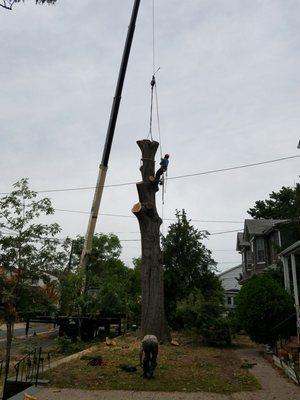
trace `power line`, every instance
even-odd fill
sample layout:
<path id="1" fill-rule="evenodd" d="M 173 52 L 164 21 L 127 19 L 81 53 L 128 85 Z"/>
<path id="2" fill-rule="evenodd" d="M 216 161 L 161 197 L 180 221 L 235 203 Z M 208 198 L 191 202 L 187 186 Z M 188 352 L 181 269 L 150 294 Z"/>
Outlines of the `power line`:
<path id="1" fill-rule="evenodd" d="M 229 233 L 240 232 L 241 230 L 242 229 L 238 230 L 231 230 L 219 232 L 215 232 L 209 233 L 208 238 L 209 236 L 225 234 Z M 63 241 L 67 239 L 71 239 L 70 237 L 62 238 L 52 238 L 45 237 L 39 239 L 52 240 L 56 240 Z M 121 243 L 122 242 L 140 242 L 141 239 L 119 239 Z M 11 235 L 17 235 L 17 232 L 6 232 L 0 231 L 2 234 L 10 236 Z M 124 233 L 140 233 L 138 232 L 121 232 Z M 108 233 L 115 234 L 119 232 L 105 232 Z M 104 232 L 98 232 L 101 233 L 106 233 Z M 34 236 L 33 239 L 35 239 Z"/>
<path id="2" fill-rule="evenodd" d="M 202 172 L 183 175 L 168 178 L 168 180 L 175 179 L 179 179 L 189 177 L 204 175 L 216 173 L 220 172 L 224 172 L 234 170 L 263 165 L 267 164 L 274 163 L 286 160 L 298 158 L 300 157 L 300 155 L 294 155 L 296 156 L 291 156 L 280 158 L 264 161 L 255 163 L 245 164 L 243 165 L 226 168 L 211 170 Z"/>
<path id="3" fill-rule="evenodd" d="M 230 167 L 211 170 L 201 172 L 193 173 L 171 177 L 168 177 L 167 180 L 181 179 L 184 178 L 212 174 L 221 172 L 225 172 L 234 170 L 241 169 L 273 163 L 279 162 L 287 160 L 299 158 L 300 155 L 295 155 L 293 156 L 289 156 L 260 162 L 254 163 L 245 164 L 237 166 Z M 89 186 L 87 187 L 66 188 L 60 189 L 55 189 L 39 190 L 35 193 L 46 193 L 63 192 L 74 191 L 91 190 L 96 188 L 96 186 Z M 103 185 L 105 188 L 127 186 L 136 184 L 136 182 L 124 182 L 126 183 L 111 184 L 107 185 Z M 10 194 L 10 192 L 0 192 L 0 195 L 6 195 Z"/>
<path id="4" fill-rule="evenodd" d="M 242 228 L 238 230 L 230 230 L 218 232 L 214 232 L 209 234 L 209 236 L 215 235 L 219 235 L 223 234 L 232 233 L 239 232 L 243 230 L 243 228 Z"/>
<path id="5" fill-rule="evenodd" d="M 191 219 L 192 222 L 214 223 L 232 223 L 234 224 L 239 223 L 237 224 L 243 223 L 243 221 L 225 220 L 209 220 L 195 219 Z M 72 210 L 66 209 L 61 209 L 55 208 L 54 210 L 59 212 L 76 213 L 81 214 L 85 214 L 89 215 L 91 213 L 87 211 Z M 136 220 L 137 219 L 133 216 L 121 214 L 101 213 L 98 215 L 112 217 L 128 218 L 132 218 Z M 171 221 L 177 221 L 177 219 L 175 218 L 164 218 L 164 220 Z"/>

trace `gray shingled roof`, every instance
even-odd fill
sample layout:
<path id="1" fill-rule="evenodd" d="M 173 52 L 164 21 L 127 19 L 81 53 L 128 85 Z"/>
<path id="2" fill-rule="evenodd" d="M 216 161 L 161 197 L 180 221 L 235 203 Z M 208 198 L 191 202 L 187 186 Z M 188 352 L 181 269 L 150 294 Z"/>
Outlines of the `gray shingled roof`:
<path id="1" fill-rule="evenodd" d="M 268 230 L 278 224 L 286 221 L 287 220 L 271 219 L 246 219 L 245 222 L 245 226 L 247 229 L 250 235 L 258 235 L 262 234 L 267 230 Z"/>
<path id="2" fill-rule="evenodd" d="M 250 246 L 250 243 L 244 240 L 244 233 L 242 232 L 238 232 L 237 237 L 237 241 L 236 250 L 239 251 L 240 251 L 242 246 Z"/>
<path id="3" fill-rule="evenodd" d="M 249 242 L 244 240 L 244 234 L 243 232 L 239 232 L 238 235 L 238 241 L 241 246 L 246 246 L 251 244 Z"/>

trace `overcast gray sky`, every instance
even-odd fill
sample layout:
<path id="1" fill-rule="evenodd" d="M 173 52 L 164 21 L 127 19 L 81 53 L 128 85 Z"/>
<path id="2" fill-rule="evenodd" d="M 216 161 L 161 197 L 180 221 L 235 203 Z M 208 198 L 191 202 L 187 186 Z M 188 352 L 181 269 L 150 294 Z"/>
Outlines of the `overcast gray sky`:
<path id="1" fill-rule="evenodd" d="M 294 0 L 156 0 L 156 37 L 159 98 L 163 151 L 170 153 L 169 177 L 283 157 L 297 154 L 300 119 L 300 1 Z M 115 86 L 133 1 L 129 0 L 58 0 L 56 6 L 35 6 L 34 1 L 28 0 L 23 4 L 16 4 L 11 12 L 0 8 L 0 103 L 1 171 L 0 192 L 11 191 L 12 184 L 22 177 L 29 177 L 32 189 L 41 190 L 95 185 Z M 300 171 L 299 158 L 279 163 L 210 175 L 168 181 L 164 215 L 172 218 L 176 209 L 185 208 L 191 219 L 243 221 L 247 210 L 256 200 L 266 198 L 268 194 L 284 185 L 294 185 Z M 109 167 L 107 184 L 139 180 L 140 154 L 135 142 L 147 136 L 149 128 L 149 104 L 152 67 L 152 0 L 142 0 Z M 235 251 L 236 232 L 212 236 L 206 243 L 222 271 L 240 262 L 240 256 Z M 105 189 L 101 212 L 128 215 L 137 198 L 135 185 Z M 134 218 L 99 217 L 97 232 L 118 232 L 121 239 L 139 239 L 138 224 Z M 55 208 L 86 211 L 90 209 L 93 191 L 50 193 Z M 85 233 L 88 215 L 58 212 L 51 218 L 63 226 L 61 237 Z M 240 229 L 244 223 L 195 222 L 196 227 L 213 232 Z M 140 255 L 139 242 L 123 242 L 122 258 L 129 264 L 132 258 Z M 164 223 L 165 234 L 169 222 Z"/>

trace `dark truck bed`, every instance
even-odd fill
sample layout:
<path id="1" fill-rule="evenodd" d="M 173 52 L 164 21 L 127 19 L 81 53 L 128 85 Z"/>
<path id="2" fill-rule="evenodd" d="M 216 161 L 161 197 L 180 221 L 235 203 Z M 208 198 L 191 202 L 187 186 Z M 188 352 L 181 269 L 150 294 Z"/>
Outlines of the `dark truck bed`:
<path id="1" fill-rule="evenodd" d="M 111 325 L 117 325 L 117 335 L 122 335 L 122 319 L 126 318 L 126 314 L 116 314 L 118 315 L 106 316 L 86 316 L 79 318 L 80 317 L 56 316 L 41 316 L 30 318 L 26 321 L 26 335 L 28 334 L 30 323 L 42 323 L 55 325 L 59 327 L 59 336 L 66 336 L 72 339 L 76 340 L 76 338 L 80 336 L 82 341 L 91 341 L 103 333 L 107 336 L 111 334 Z"/>

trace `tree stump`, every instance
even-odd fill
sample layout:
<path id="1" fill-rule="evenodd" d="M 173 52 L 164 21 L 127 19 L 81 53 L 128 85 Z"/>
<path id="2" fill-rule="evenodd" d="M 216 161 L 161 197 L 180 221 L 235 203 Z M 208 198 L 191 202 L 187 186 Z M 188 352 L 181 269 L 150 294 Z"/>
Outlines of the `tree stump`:
<path id="1" fill-rule="evenodd" d="M 155 156 L 159 143 L 155 141 L 146 140 L 136 141 L 142 153 L 142 164 L 140 168 L 143 180 L 136 184 L 139 198 L 139 202 L 133 206 L 132 211 L 138 219 L 141 235 L 142 257 L 142 307 L 141 330 L 141 335 L 151 334 L 155 335 L 159 341 L 170 340 L 170 335 L 165 316 L 164 303 L 164 292 L 163 273 L 162 254 L 160 246 L 160 226 L 162 221 L 158 214 L 156 207 L 156 199 L 157 185 L 148 178 L 155 176 Z"/>

